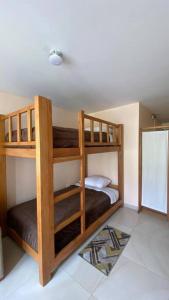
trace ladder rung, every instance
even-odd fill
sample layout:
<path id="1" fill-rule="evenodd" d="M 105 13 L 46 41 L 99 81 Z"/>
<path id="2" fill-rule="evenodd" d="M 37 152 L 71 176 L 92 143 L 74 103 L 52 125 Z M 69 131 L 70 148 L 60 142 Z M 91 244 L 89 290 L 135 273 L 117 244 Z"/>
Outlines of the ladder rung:
<path id="1" fill-rule="evenodd" d="M 81 192 L 81 187 L 76 187 L 78 188 L 73 188 L 72 190 L 65 192 L 59 195 L 54 196 L 54 202 L 57 203 L 69 197 Z"/>
<path id="2" fill-rule="evenodd" d="M 74 156 L 76 155 L 72 156 L 62 157 L 53 158 L 53 163 L 59 163 L 69 161 L 77 160 L 81 160 L 82 158 L 82 156 Z"/>
<path id="3" fill-rule="evenodd" d="M 82 214 L 80 210 L 79 212 L 77 212 L 70 217 L 64 221 L 57 225 L 55 225 L 54 233 L 57 233 L 58 232 L 71 223 L 80 217 L 81 217 Z"/>

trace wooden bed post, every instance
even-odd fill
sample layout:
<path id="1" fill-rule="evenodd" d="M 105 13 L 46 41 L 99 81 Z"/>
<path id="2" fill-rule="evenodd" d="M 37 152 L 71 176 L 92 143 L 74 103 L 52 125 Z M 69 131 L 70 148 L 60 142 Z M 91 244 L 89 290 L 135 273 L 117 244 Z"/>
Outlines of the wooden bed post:
<path id="1" fill-rule="evenodd" d="M 119 199 L 122 200 L 122 205 L 124 205 L 124 129 L 123 125 L 119 125 L 119 140 L 121 147 L 119 152 L 118 150 L 118 178 L 119 194 Z"/>
<path id="2" fill-rule="evenodd" d="M 7 203 L 7 194 L 6 177 L 6 157 L 3 152 L 3 146 L 1 143 L 3 143 L 5 140 L 5 122 L 6 121 L 2 120 L 2 115 L 0 115 L 0 154 L 0 226 L 2 227 L 2 231 L 4 235 L 5 233 L 6 225 L 6 221 Z"/>
<path id="3" fill-rule="evenodd" d="M 88 156 L 89 155 L 85 154 L 85 177 L 89 176 L 88 175 Z"/>
<path id="4" fill-rule="evenodd" d="M 84 136 L 84 111 L 80 111 L 78 115 L 79 127 L 79 143 L 81 160 L 80 161 L 80 177 L 81 195 L 80 199 L 81 217 L 81 233 L 82 235 L 85 231 L 85 181 L 84 183 L 85 175 L 85 153 Z"/>
<path id="5" fill-rule="evenodd" d="M 53 149 L 52 126 L 52 108 L 51 101 L 40 96 L 36 96 L 35 99 L 35 117 L 36 139 L 36 173 L 37 195 L 37 223 L 38 245 L 39 268 L 40 282 L 43 286 L 49 281 L 51 277 L 52 265 L 55 255 L 54 242 L 54 207 L 53 184 Z"/>

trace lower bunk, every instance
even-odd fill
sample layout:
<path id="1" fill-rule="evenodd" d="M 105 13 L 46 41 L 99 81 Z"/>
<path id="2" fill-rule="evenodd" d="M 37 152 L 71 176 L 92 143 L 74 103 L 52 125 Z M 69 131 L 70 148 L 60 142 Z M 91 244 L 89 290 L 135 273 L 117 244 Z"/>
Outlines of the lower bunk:
<path id="1" fill-rule="evenodd" d="M 58 267 L 61 262 L 67 257 L 77 248 L 99 227 L 122 205 L 122 201 L 119 200 L 119 194 L 117 190 L 108 187 L 98 191 L 92 188 L 85 188 L 86 218 L 86 231 L 82 236 L 80 233 L 80 219 L 78 219 L 67 226 L 55 234 L 55 260 L 53 266 L 53 270 Z M 8 232 L 11 237 L 14 238 L 19 245 L 37 260 L 38 260 L 37 230 L 37 214 L 36 199 L 34 199 L 20 204 L 10 209 L 7 214 L 7 222 Z M 61 223 L 75 213 L 80 210 L 80 197 L 78 193 L 56 204 L 54 213 L 55 219 L 55 224 Z M 54 193 L 58 195 L 76 187 L 72 186 Z M 33 254 L 37 252 L 37 256 Z"/>

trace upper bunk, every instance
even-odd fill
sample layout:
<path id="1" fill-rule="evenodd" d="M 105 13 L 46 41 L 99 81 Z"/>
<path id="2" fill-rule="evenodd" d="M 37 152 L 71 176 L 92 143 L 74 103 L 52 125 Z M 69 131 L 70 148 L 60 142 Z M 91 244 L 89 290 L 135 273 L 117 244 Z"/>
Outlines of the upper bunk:
<path id="1" fill-rule="evenodd" d="M 52 130 L 53 142 L 53 163 L 79 159 L 81 154 L 80 148 L 84 147 L 84 154 L 91 154 L 116 151 L 120 151 L 123 145 L 123 125 L 113 123 L 88 115 L 82 111 L 78 113 L 78 129 L 58 127 L 57 126 L 49 127 L 48 130 Z M 36 158 L 36 145 L 38 137 L 39 136 L 43 137 L 45 143 L 45 135 L 39 133 L 39 132 L 43 133 L 43 119 L 39 123 L 39 118 L 42 110 L 47 110 L 42 113 L 51 115 L 52 120 L 52 113 L 47 106 L 44 105 L 44 101 L 50 101 L 38 95 L 35 99 L 34 103 L 14 112 L 4 115 L 0 115 L 0 155 L 31 158 Z"/>

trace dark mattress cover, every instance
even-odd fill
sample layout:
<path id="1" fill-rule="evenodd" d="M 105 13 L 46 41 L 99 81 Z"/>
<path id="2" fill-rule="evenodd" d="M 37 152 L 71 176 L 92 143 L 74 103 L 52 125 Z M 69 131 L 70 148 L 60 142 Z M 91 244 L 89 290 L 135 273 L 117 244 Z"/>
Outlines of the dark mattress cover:
<path id="1" fill-rule="evenodd" d="M 77 129 L 69 128 L 58 127 L 54 126 L 53 129 L 53 147 L 56 148 L 65 148 L 78 147 L 78 131 Z M 27 141 L 27 128 L 25 128 L 21 130 L 21 141 Z M 91 140 L 91 132 L 89 131 L 85 131 L 85 140 L 86 142 L 90 142 Z M 12 142 L 16 142 L 17 140 L 17 132 L 18 131 L 14 130 L 12 132 Z M 99 142 L 99 132 L 95 132 L 94 134 L 94 138 L 95 142 Z M 102 135 L 102 140 L 103 142 L 107 142 L 107 136 L 106 132 L 103 132 Z M 34 142 L 35 138 L 35 128 L 32 128 L 32 139 Z M 8 142 L 8 138 L 9 134 L 7 134 L 6 137 L 6 142 Z"/>
<path id="2" fill-rule="evenodd" d="M 25 241 L 35 250 L 37 250 L 37 228 L 36 205 L 36 198 L 18 205 L 10 209 L 7 214 L 7 223 L 9 227 L 16 231 L 21 238 Z M 86 189 L 86 227 L 87 227 L 106 211 L 111 207 L 110 198 L 105 193 L 96 191 L 91 189 Z M 55 205 L 55 211 L 54 215 L 55 219 L 55 224 L 58 224 L 66 219 L 76 212 L 80 210 L 80 195 L 76 194 L 60 202 Z M 55 235 L 55 252 L 58 252 L 80 233 L 80 218 L 67 226 Z M 64 191 L 68 191 L 76 186 L 72 186 L 54 193 L 57 195 Z"/>

